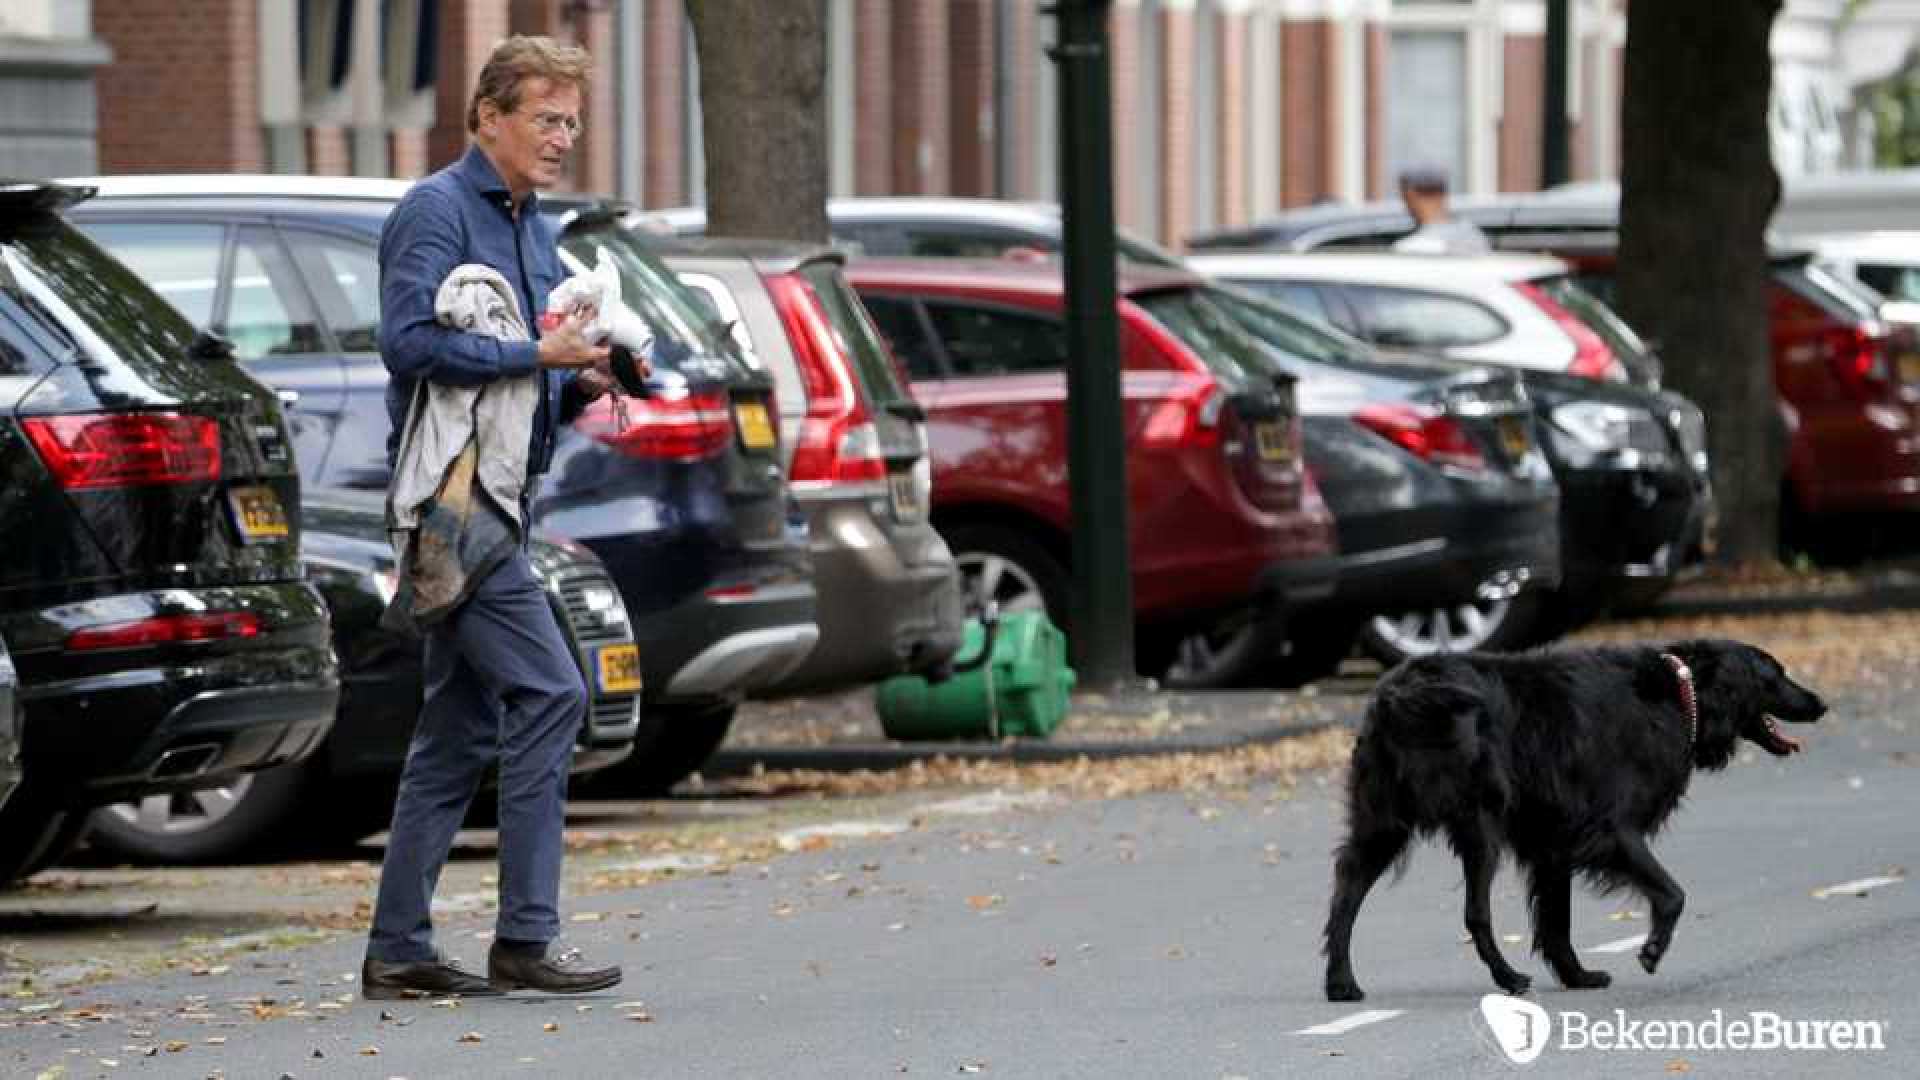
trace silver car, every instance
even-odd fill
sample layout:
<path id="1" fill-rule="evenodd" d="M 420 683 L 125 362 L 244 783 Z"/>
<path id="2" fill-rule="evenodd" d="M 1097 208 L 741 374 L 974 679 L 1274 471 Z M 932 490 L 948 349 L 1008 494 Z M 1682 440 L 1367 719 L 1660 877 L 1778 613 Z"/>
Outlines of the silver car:
<path id="1" fill-rule="evenodd" d="M 933 673 L 948 665 L 959 646 L 962 606 L 955 560 L 929 519 L 931 472 L 922 411 L 897 374 L 883 340 L 842 274 L 843 256 L 827 248 L 760 241 L 674 241 L 662 250 L 670 267 L 706 302 L 747 358 L 774 376 L 782 449 L 792 489 L 808 520 L 819 608 L 820 639 L 803 665 L 771 689 L 773 693 L 856 684 L 902 672 Z"/>

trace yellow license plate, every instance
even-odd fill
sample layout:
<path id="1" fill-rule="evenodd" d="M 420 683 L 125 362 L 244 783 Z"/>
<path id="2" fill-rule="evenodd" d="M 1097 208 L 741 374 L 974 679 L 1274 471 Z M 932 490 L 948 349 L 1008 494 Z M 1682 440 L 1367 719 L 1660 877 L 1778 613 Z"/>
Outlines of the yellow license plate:
<path id="1" fill-rule="evenodd" d="M 642 680 L 639 651 L 636 644 L 624 644 L 604 647 L 597 652 L 597 683 L 602 694 L 629 694 L 638 692 L 642 687 Z"/>
<path id="2" fill-rule="evenodd" d="M 756 403 L 742 403 L 735 406 L 736 423 L 745 447 L 751 450 L 762 450 L 772 447 L 776 441 L 766 406 Z"/>
<path id="3" fill-rule="evenodd" d="M 911 470 L 892 472 L 889 476 L 889 487 L 891 500 L 897 518 L 902 521 L 918 521 L 924 519 L 926 508 L 920 496 L 917 482 Z"/>
<path id="4" fill-rule="evenodd" d="M 1503 450 L 1511 460 L 1517 461 L 1526 456 L 1530 450 L 1530 438 L 1525 418 L 1510 416 L 1501 418 L 1498 425 Z"/>
<path id="5" fill-rule="evenodd" d="M 230 489 L 229 499 L 238 528 L 244 541 L 249 543 L 264 540 L 286 539 L 289 534 L 289 523 L 283 506 L 274 490 L 263 485 Z"/>
<path id="6" fill-rule="evenodd" d="M 1900 354 L 1897 359 L 1897 368 L 1899 381 L 1903 384 L 1910 385 L 1920 384 L 1920 352 L 1907 351 Z"/>
<path id="7" fill-rule="evenodd" d="M 1286 435 L 1286 425 L 1276 422 L 1257 423 L 1254 428 L 1254 436 L 1258 455 L 1264 461 L 1285 461 L 1291 458 L 1291 444 Z"/>

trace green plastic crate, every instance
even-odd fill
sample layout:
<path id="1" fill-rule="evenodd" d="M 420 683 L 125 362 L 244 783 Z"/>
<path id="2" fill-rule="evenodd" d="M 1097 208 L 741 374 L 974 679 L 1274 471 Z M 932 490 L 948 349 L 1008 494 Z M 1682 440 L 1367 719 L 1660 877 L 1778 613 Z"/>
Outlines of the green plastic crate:
<path id="1" fill-rule="evenodd" d="M 989 662 L 933 685 L 920 676 L 898 676 L 882 682 L 876 690 L 876 706 L 884 733 L 897 740 L 996 738 L 1008 735 L 1048 736 L 1066 714 L 1075 676 L 1066 663 L 1066 636 L 1040 612 L 1023 612 L 1001 617 Z M 985 626 L 978 620 L 969 620 L 964 629 L 959 665 L 979 657 L 986 635 Z"/>

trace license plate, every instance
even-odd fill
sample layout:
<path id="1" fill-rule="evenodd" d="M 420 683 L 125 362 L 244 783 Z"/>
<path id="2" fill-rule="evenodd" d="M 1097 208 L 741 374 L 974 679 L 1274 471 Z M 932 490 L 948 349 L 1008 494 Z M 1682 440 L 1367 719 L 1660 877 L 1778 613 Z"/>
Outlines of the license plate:
<path id="1" fill-rule="evenodd" d="M 1498 423 L 1499 436 L 1503 450 L 1510 460 L 1518 461 L 1527 455 L 1531 447 L 1529 431 L 1525 419 L 1517 416 L 1501 417 Z"/>
<path id="2" fill-rule="evenodd" d="M 776 441 L 766 406 L 756 403 L 742 403 L 735 406 L 736 423 L 744 446 L 751 450 L 764 450 L 772 447 Z"/>
<path id="3" fill-rule="evenodd" d="M 242 540 L 249 543 L 287 538 L 289 534 L 288 518 L 276 492 L 269 487 L 255 486 L 230 489 L 229 499 Z"/>
<path id="4" fill-rule="evenodd" d="M 897 518 L 903 521 L 918 521 L 924 517 L 926 508 L 922 503 L 914 474 L 910 469 L 889 473 L 889 484 L 891 500 Z"/>
<path id="5" fill-rule="evenodd" d="M 1897 368 L 1899 381 L 1903 384 L 1910 385 L 1920 384 L 1920 352 L 1907 351 L 1900 353 L 1897 359 Z"/>
<path id="6" fill-rule="evenodd" d="M 1254 437 L 1258 455 L 1262 461 L 1273 462 L 1282 462 L 1291 459 L 1291 444 L 1288 438 L 1286 425 L 1278 422 L 1264 422 L 1254 425 Z"/>
<path id="7" fill-rule="evenodd" d="M 643 687 L 638 646 L 634 644 L 623 644 L 603 647 L 597 652 L 597 684 L 602 694 L 629 694 L 638 692 Z"/>

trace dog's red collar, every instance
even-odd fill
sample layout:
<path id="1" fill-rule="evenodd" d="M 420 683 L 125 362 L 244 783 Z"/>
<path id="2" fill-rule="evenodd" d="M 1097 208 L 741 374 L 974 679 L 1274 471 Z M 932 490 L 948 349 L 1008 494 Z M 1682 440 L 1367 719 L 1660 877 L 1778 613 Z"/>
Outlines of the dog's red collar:
<path id="1" fill-rule="evenodd" d="M 1688 724 L 1688 747 L 1689 753 L 1697 736 L 1698 716 L 1698 704 L 1692 672 L 1687 664 L 1674 654 L 1664 652 L 1659 654 L 1673 670 L 1678 683 L 1682 710 Z"/>

